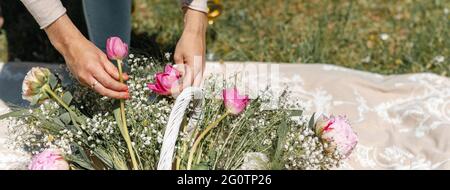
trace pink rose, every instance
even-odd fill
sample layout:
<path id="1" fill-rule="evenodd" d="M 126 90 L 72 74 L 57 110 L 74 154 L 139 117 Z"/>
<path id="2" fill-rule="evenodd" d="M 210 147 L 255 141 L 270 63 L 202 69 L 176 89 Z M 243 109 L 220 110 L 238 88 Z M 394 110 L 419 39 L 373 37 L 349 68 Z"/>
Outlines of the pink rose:
<path id="1" fill-rule="evenodd" d="M 30 165 L 29 164 L 29 169 L 32 170 L 69 170 L 69 164 L 64 159 L 60 153 L 59 151 L 50 149 L 48 149 L 34 156 Z"/>
<path id="2" fill-rule="evenodd" d="M 111 37 L 107 39 L 106 49 L 107 53 L 109 59 L 114 60 L 121 60 L 125 58 L 128 54 L 128 45 L 122 41 L 119 37 Z"/>
<path id="3" fill-rule="evenodd" d="M 246 107 L 249 104 L 250 100 L 248 96 L 246 95 L 240 95 L 236 87 L 231 89 L 224 89 L 223 92 L 223 97 L 225 106 L 228 111 L 232 114 L 236 115 L 242 112 Z"/>
<path id="4" fill-rule="evenodd" d="M 157 73 L 155 76 L 155 81 L 156 82 L 147 84 L 148 88 L 154 92 L 160 95 L 170 95 L 174 92 L 179 88 L 179 80 L 181 77 L 181 73 L 171 65 L 166 65 L 165 70 L 164 72 Z"/>
<path id="5" fill-rule="evenodd" d="M 331 152 L 335 150 L 341 155 L 345 157 L 348 157 L 358 142 L 358 138 L 350 125 L 345 117 L 339 116 L 338 117 L 332 116 L 331 117 L 321 116 L 315 126 L 316 134 L 324 141 L 328 143 L 331 146 L 326 149 Z"/>

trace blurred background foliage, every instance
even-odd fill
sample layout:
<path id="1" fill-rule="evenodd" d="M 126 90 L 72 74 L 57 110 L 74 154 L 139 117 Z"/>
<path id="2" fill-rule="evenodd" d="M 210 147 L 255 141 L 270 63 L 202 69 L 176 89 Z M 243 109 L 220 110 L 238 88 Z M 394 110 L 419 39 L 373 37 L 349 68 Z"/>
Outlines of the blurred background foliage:
<path id="1" fill-rule="evenodd" d="M 450 0 L 297 0 L 216 0 L 223 8 L 222 14 L 208 28 L 208 38 L 207 59 L 212 60 L 239 61 L 254 61 L 300 63 L 329 63 L 367 71 L 385 74 L 401 73 L 432 72 L 442 75 L 450 76 Z M 155 55 L 173 51 L 183 27 L 183 13 L 180 8 L 177 0 L 135 0 L 133 15 L 133 36 L 131 45 L 135 50 Z M 0 59 L 6 59 L 4 35 L 0 39 Z"/>

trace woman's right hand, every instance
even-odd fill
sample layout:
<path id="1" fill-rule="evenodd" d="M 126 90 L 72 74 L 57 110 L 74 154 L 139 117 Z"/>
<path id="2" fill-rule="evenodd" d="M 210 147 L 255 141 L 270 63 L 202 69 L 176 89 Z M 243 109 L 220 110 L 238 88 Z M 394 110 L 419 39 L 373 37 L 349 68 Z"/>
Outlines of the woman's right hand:
<path id="1" fill-rule="evenodd" d="M 119 82 L 119 76 L 117 68 L 109 61 L 105 53 L 100 50 L 92 43 L 84 37 L 72 23 L 67 15 L 64 15 L 57 20 L 48 27 L 45 30 L 50 40 L 54 46 L 63 56 L 70 71 L 77 79 L 81 83 L 92 88 L 101 95 L 119 99 L 129 99 L 128 87 L 124 84 Z M 124 74 L 124 79 L 128 80 L 128 75 Z"/>

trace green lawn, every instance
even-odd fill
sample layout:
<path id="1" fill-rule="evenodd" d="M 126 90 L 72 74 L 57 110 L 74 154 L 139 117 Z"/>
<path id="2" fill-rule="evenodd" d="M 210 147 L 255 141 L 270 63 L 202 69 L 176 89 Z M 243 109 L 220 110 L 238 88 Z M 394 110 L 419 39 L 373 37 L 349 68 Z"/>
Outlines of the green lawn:
<path id="1" fill-rule="evenodd" d="M 387 74 L 394 73 L 429 72 L 450 76 L 450 0 L 291 0 L 222 0 L 224 8 L 223 14 L 210 26 L 208 34 L 208 52 L 215 60 L 238 61 L 261 61 L 303 63 L 329 63 L 374 72 Z M 182 29 L 182 15 L 177 0 L 137 0 L 134 14 L 133 29 L 138 34 L 144 34 L 149 37 L 138 41 L 143 44 L 153 42 L 164 51 L 172 51 Z M 0 44 L 0 58 L 5 59 L 5 46 Z M 4 39 L 0 37 L 0 43 L 4 45 Z"/>
<path id="2" fill-rule="evenodd" d="M 320 63 L 330 63 L 363 70 L 386 74 L 390 73 L 431 72 L 449 76 L 450 70 L 450 13 L 450 0 L 298 0 L 222 0 L 224 8 L 223 13 L 210 28 L 208 46 L 208 52 L 214 54 L 215 59 L 243 61 L 247 60 L 258 61 Z M 137 0 L 134 27 L 138 32 L 147 32 L 156 36 L 156 41 L 163 47 L 173 47 L 180 33 L 182 26 L 181 14 L 177 1 L 159 0 Z"/>

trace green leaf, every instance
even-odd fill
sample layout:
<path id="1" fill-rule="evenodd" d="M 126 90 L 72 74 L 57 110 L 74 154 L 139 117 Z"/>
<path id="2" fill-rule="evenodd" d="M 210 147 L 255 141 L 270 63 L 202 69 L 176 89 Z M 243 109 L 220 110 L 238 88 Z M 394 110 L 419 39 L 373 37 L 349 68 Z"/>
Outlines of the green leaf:
<path id="1" fill-rule="evenodd" d="M 66 124 L 66 125 L 70 124 L 70 123 L 72 120 L 69 113 L 67 112 L 64 113 L 59 116 L 60 120 Z"/>
<path id="2" fill-rule="evenodd" d="M 109 152 L 110 152 L 112 158 L 113 164 L 115 169 L 122 170 L 129 170 L 129 167 L 127 165 L 126 159 L 123 158 L 120 154 L 115 147 L 111 147 Z"/>
<path id="3" fill-rule="evenodd" d="M 67 160 L 72 162 L 78 165 L 84 169 L 91 170 L 95 170 L 94 166 L 93 168 L 89 161 L 83 159 L 73 155 L 66 155 L 65 157 Z"/>
<path id="4" fill-rule="evenodd" d="M 116 122 L 120 130 L 121 134 L 123 134 L 122 123 L 121 117 L 120 108 L 117 108 L 113 111 Z"/>
<path id="5" fill-rule="evenodd" d="M 63 127 L 66 125 L 58 118 L 53 118 L 54 122 L 58 125 Z"/>
<path id="6" fill-rule="evenodd" d="M 68 105 L 70 105 L 71 101 L 72 101 L 73 97 L 70 92 L 65 92 L 63 95 L 62 100 Z"/>
<path id="7" fill-rule="evenodd" d="M 86 124 L 85 122 L 86 116 L 82 114 L 80 115 L 78 115 L 74 112 L 70 112 L 70 117 L 71 115 L 72 120 L 75 124 L 76 127 L 78 125 L 76 124 L 80 124 L 82 125 Z M 69 107 L 73 110 L 76 110 L 76 107 L 73 106 Z"/>
<path id="8" fill-rule="evenodd" d="M 308 127 L 311 129 L 314 129 L 315 121 L 315 112 L 311 117 L 309 121 Z"/>
<path id="9" fill-rule="evenodd" d="M 213 150 L 212 150 L 206 154 L 208 154 L 209 161 L 210 160 L 215 160 L 217 156 L 217 151 Z"/>
<path id="10" fill-rule="evenodd" d="M 90 158 L 86 153 L 84 149 L 81 145 L 76 144 L 76 152 L 80 154 L 77 155 L 81 156 L 81 158 L 87 161 L 89 162 L 87 163 L 92 163 Z"/>
<path id="11" fill-rule="evenodd" d="M 287 124 L 286 120 L 283 119 L 277 131 L 277 143 L 274 155 L 272 161 L 271 166 L 273 170 L 278 170 L 282 169 L 283 165 L 281 162 L 282 152 L 283 148 L 289 128 L 288 124 Z"/>
<path id="12" fill-rule="evenodd" d="M 0 120 L 5 119 L 11 117 L 21 117 L 25 115 L 29 115 L 27 114 L 28 110 L 29 109 L 22 109 L 24 110 L 20 110 L 12 112 L 11 112 L 1 115 L 0 116 Z"/>
<path id="13" fill-rule="evenodd" d="M 109 168 L 113 168 L 113 162 L 112 158 L 105 150 L 101 148 L 97 148 L 97 149 L 93 151 L 93 154 L 104 164 Z"/>
<path id="14" fill-rule="evenodd" d="M 49 84 L 52 90 L 53 89 L 56 87 L 56 86 L 58 82 L 58 80 L 55 75 L 51 74 L 49 76 Z"/>
<path id="15" fill-rule="evenodd" d="M 192 168 L 192 170 L 209 170 L 209 166 L 205 164 L 201 163 L 200 164 L 194 165 Z"/>
<path id="16" fill-rule="evenodd" d="M 291 116 L 301 116 L 303 114 L 303 110 L 291 110 L 290 113 Z"/>

